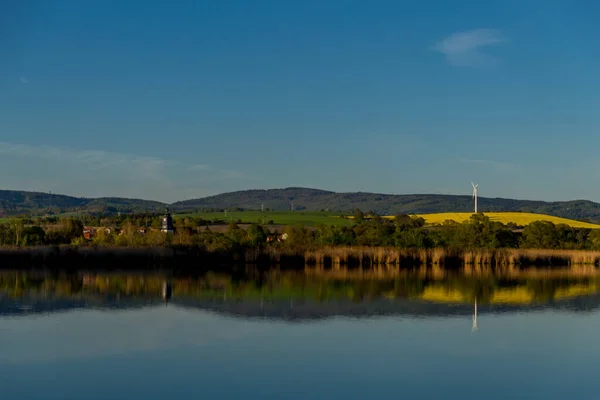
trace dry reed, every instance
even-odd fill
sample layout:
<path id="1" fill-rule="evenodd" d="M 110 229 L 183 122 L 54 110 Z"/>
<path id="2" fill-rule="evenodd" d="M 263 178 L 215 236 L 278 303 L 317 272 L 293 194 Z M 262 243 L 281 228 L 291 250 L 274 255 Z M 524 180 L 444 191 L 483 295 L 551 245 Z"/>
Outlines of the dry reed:
<path id="1" fill-rule="evenodd" d="M 144 262 L 161 263 L 168 261 L 179 264 L 188 263 L 195 268 L 199 265 L 241 263 L 271 265 L 276 264 L 293 268 L 302 268 L 306 265 L 327 270 L 346 269 L 367 269 L 380 270 L 415 269 L 426 268 L 434 271 L 459 270 L 469 274 L 479 274 L 486 270 L 506 272 L 525 267 L 569 267 L 573 269 L 593 269 L 600 264 L 600 251 L 527 249 L 473 249 L 459 250 L 438 248 L 432 249 L 404 249 L 387 247 L 343 246 L 304 250 L 269 247 L 258 249 L 249 249 L 238 252 L 212 252 L 195 247 L 151 248 L 82 247 L 63 246 L 59 247 L 15 248 L 0 248 L 0 268 L 9 267 L 17 263 L 26 266 L 37 264 L 54 264 L 58 267 L 68 261 L 71 265 L 94 263 L 127 263 L 140 267 Z"/>
<path id="2" fill-rule="evenodd" d="M 515 267 L 540 266 L 554 266 L 558 267 L 577 266 L 598 266 L 600 262 L 600 251 L 536 249 L 477 249 L 457 250 L 438 248 L 426 250 L 420 249 L 406 249 L 379 247 L 368 247 L 355 246 L 351 247 L 329 247 L 305 252 L 304 258 L 309 265 L 325 265 L 330 264 L 334 268 L 346 267 L 379 268 L 383 267 L 388 268 L 398 267 L 407 268 L 423 266 L 428 266 L 447 269 L 462 269 L 475 272 L 483 267 L 496 269 L 500 271 L 509 271 Z"/>

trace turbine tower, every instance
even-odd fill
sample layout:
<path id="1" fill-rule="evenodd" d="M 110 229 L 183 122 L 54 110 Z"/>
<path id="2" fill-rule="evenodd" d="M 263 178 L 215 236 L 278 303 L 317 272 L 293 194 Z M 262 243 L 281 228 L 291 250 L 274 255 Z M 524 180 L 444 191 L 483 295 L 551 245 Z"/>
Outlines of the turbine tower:
<path id="1" fill-rule="evenodd" d="M 474 206 L 474 212 L 477 213 L 478 211 L 478 184 L 474 184 L 472 181 L 473 190 Z"/>

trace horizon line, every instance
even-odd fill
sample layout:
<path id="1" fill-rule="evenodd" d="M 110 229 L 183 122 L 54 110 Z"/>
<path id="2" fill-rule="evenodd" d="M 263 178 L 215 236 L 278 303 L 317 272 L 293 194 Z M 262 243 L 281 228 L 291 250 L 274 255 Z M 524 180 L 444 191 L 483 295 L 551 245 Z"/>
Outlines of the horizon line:
<path id="1" fill-rule="evenodd" d="M 145 198 L 116 196 L 104 196 L 92 197 L 75 195 L 48 191 L 13 189 L 0 189 L 0 191 L 31 193 L 60 196 L 89 200 L 102 199 L 115 199 L 138 200 L 158 203 L 161 205 L 169 205 L 196 200 L 205 199 L 218 196 L 236 193 L 252 191 L 268 191 L 298 189 L 320 191 L 332 194 L 368 194 L 390 196 L 435 196 L 472 197 L 472 194 L 442 193 L 389 193 L 357 190 L 355 191 L 336 191 L 311 187 L 299 186 L 289 186 L 285 187 L 259 188 L 244 189 L 222 192 L 201 197 L 197 197 L 169 202 Z M 544 200 L 509 197 L 494 197 L 478 196 L 478 199 L 496 199 L 537 202 L 552 203 L 560 203 L 580 201 L 585 201 L 600 204 L 600 202 L 582 198 L 578 198 L 569 200 Z"/>

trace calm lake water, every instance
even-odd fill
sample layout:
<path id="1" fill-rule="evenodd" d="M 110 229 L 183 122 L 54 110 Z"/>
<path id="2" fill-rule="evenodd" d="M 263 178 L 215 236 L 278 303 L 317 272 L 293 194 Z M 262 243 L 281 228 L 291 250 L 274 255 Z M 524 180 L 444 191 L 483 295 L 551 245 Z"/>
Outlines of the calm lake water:
<path id="1" fill-rule="evenodd" d="M 162 275 L 90 274 L 35 276 L 13 272 L 0 274 L 0 388 L 3 399 L 165 399 L 178 398 L 229 399 L 402 398 L 421 399 L 444 398 L 471 399 L 547 398 L 598 399 L 600 388 L 596 368 L 600 355 L 598 336 L 600 329 L 600 280 L 594 276 L 455 277 L 352 277 L 275 273 L 259 276 L 215 274 L 191 278 L 167 278 L 173 293 L 168 302 L 162 300 Z M 472 329 L 477 298 L 477 330 Z"/>

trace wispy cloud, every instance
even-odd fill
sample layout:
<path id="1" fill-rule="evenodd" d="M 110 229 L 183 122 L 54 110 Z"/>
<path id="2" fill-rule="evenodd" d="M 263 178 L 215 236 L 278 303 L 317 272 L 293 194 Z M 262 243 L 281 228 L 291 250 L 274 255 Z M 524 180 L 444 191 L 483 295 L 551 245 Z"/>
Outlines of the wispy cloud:
<path id="1" fill-rule="evenodd" d="M 204 171 L 210 168 L 208 165 L 200 164 L 189 165 L 189 169 L 193 171 Z"/>
<path id="2" fill-rule="evenodd" d="M 151 199 L 169 202 L 200 196 L 210 195 L 249 180 L 257 179 L 248 173 L 196 163 L 188 163 L 156 157 L 89 149 L 80 149 L 42 145 L 36 146 L 16 143 L 0 142 L 0 166 L 5 170 L 11 170 L 12 174 L 5 174 L 0 180 L 0 186 L 29 190 L 51 190 L 58 193 L 74 194 L 82 196 L 119 196 Z M 45 187 L 40 187 L 41 182 L 45 183 Z"/>
<path id="3" fill-rule="evenodd" d="M 482 53 L 481 49 L 489 46 L 502 44 L 508 40 L 501 31 L 494 29 L 476 29 L 468 31 L 454 33 L 435 44 L 432 49 L 439 52 L 445 56 L 449 63 L 455 66 L 481 66 L 494 64 L 498 62 L 498 59 Z"/>
<path id="4" fill-rule="evenodd" d="M 19 81 L 23 84 L 27 84 L 29 83 L 29 79 L 25 77 L 20 77 Z"/>

